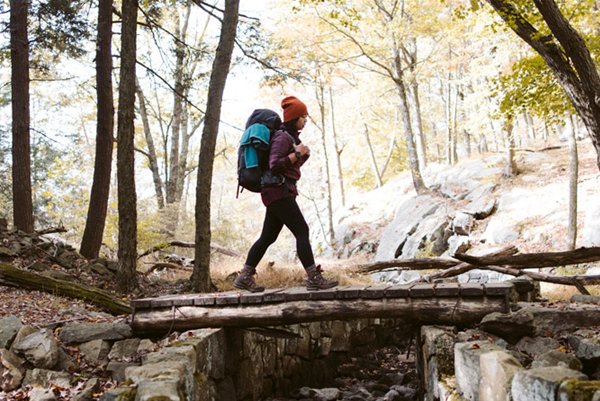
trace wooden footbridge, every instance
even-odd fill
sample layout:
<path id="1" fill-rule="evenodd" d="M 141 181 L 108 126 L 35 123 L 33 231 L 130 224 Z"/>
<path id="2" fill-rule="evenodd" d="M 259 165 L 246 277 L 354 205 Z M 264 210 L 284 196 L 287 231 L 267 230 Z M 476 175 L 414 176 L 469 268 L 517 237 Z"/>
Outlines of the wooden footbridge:
<path id="1" fill-rule="evenodd" d="M 276 326 L 305 322 L 357 318 L 398 318 L 432 324 L 466 325 L 478 322 L 486 315 L 493 312 L 508 313 L 512 302 L 516 301 L 516 292 L 512 283 L 473 284 L 458 284 L 454 283 L 434 284 L 417 283 L 408 285 L 364 286 L 341 286 L 326 290 L 310 291 L 300 287 L 285 289 L 269 289 L 261 293 L 252 293 L 245 291 L 233 291 L 220 293 L 186 294 L 134 300 L 131 304 L 133 309 L 131 326 L 134 330 L 140 332 L 155 332 L 180 331 L 208 327 L 253 327 Z"/>

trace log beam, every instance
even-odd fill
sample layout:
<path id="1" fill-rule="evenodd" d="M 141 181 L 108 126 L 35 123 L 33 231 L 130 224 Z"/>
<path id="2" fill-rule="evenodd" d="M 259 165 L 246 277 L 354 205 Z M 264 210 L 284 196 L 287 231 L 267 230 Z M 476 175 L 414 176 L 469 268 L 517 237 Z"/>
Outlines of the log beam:
<path id="1" fill-rule="evenodd" d="M 31 272 L 19 269 L 11 265 L 0 263 L 0 284 L 14 287 L 30 289 L 74 298 L 83 299 L 96 305 L 108 312 L 114 315 L 118 315 L 131 313 L 131 309 L 128 303 L 106 291 L 93 287 L 69 281 L 61 280 L 50 277 L 44 276 Z"/>
<path id="2" fill-rule="evenodd" d="M 412 322 L 458 325 L 464 325 L 478 322 L 486 315 L 493 312 L 508 313 L 509 305 L 505 296 L 491 297 L 392 298 L 374 299 L 352 299 L 317 301 L 299 301 L 256 305 L 255 304 L 213 307 L 209 306 L 179 306 L 134 310 L 131 325 L 136 332 L 153 333 L 164 333 L 170 331 L 181 331 L 209 327 L 255 327 L 287 325 L 303 322 L 334 320 L 357 318 L 404 318 Z"/>

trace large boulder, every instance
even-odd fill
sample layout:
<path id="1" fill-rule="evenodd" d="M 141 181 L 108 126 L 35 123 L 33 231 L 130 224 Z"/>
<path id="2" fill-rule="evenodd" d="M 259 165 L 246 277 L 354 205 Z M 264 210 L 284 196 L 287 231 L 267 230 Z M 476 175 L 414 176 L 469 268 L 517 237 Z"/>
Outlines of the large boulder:
<path id="1" fill-rule="evenodd" d="M 456 344 L 454 350 L 455 358 L 455 362 L 454 366 L 458 392 L 465 398 L 471 401 L 475 401 L 479 400 L 479 394 L 481 378 L 480 359 L 484 354 L 495 351 L 502 351 L 502 348 L 488 341 L 474 341 L 459 343 Z"/>
<path id="2" fill-rule="evenodd" d="M 479 399 L 482 401 L 505 401 L 510 399 L 511 385 L 514 375 L 519 371 L 524 369 L 516 358 L 504 351 L 491 351 L 480 356 L 480 370 L 481 380 L 479 390 Z"/>
<path id="3" fill-rule="evenodd" d="M 513 379 L 511 393 L 514 401 L 538 401 L 555 400 L 557 393 L 562 382 L 566 380 L 575 379 L 582 381 L 587 380 L 587 376 L 580 372 L 569 369 L 561 366 L 551 367 L 535 368 L 516 372 Z"/>
<path id="4" fill-rule="evenodd" d="M 418 196 L 406 200 L 398 209 L 395 218 L 386 228 L 382 236 L 380 244 L 375 258 L 377 261 L 394 259 L 401 255 L 404 245 L 408 239 L 417 229 L 426 217 L 434 213 L 440 205 L 441 201 L 431 196 Z"/>
<path id="5" fill-rule="evenodd" d="M 0 349 L 5 349 L 9 348 L 16 336 L 19 331 L 23 325 L 19 318 L 15 316 L 10 316 L 0 320 Z"/>
<path id="6" fill-rule="evenodd" d="M 68 323 L 60 330 L 59 337 L 63 343 L 67 344 L 76 343 L 82 343 L 98 339 L 110 341 L 111 340 L 121 340 L 132 337 L 132 329 L 128 324 L 122 323 Z"/>
<path id="7" fill-rule="evenodd" d="M 43 329 L 27 336 L 14 345 L 14 350 L 18 353 L 24 355 L 25 359 L 33 365 L 34 367 L 42 369 L 48 369 L 53 367 L 57 364 L 59 357 L 59 349 L 51 331 Z"/>

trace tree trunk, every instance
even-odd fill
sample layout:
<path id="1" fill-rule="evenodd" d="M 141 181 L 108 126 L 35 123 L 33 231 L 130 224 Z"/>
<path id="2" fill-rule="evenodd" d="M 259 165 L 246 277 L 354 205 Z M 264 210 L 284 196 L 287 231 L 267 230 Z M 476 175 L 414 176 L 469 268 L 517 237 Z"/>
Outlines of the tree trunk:
<path id="1" fill-rule="evenodd" d="M 570 159 L 569 180 L 569 210 L 568 223 L 567 246 L 567 250 L 574 250 L 576 246 L 577 232 L 577 219 L 578 199 L 577 195 L 578 183 L 578 154 L 576 134 L 576 125 L 575 116 L 570 116 L 571 128 L 569 138 Z"/>
<path id="2" fill-rule="evenodd" d="M 148 150 L 147 155 L 149 164 L 149 168 L 152 174 L 156 197 L 159 210 L 165 209 L 165 201 L 163 191 L 163 182 L 160 175 L 157 156 L 148 116 L 146 104 L 146 98 L 136 78 L 136 90 L 139 106 L 139 112 L 141 119 L 143 128 L 144 136 L 145 137 Z"/>
<path id="3" fill-rule="evenodd" d="M 334 105 L 332 89 L 331 87 L 329 88 L 330 102 L 331 121 L 332 127 L 332 135 L 334 150 L 336 158 L 336 162 L 338 179 L 338 185 L 340 193 L 340 198 L 342 207 L 345 206 L 345 196 L 343 176 L 341 161 L 341 150 L 338 145 L 336 128 L 334 110 Z"/>
<path id="4" fill-rule="evenodd" d="M 319 82 L 317 89 L 317 98 L 320 110 L 321 130 L 321 141 L 323 149 L 324 161 L 324 166 L 326 182 L 325 183 L 327 210 L 327 218 L 328 242 L 332 248 L 335 244 L 335 236 L 333 224 L 333 213 L 331 183 L 331 177 L 329 165 L 329 160 L 326 142 L 325 119 L 325 102 L 324 85 Z"/>
<path id="5" fill-rule="evenodd" d="M 191 283 L 195 291 L 205 292 L 210 291 L 211 286 L 210 277 L 210 267 L 211 217 L 210 208 L 211 190 L 215 151 L 223 94 L 229 70 L 236 33 L 238 18 L 239 0 L 226 0 L 224 14 L 222 22 L 221 33 L 211 73 L 207 101 L 206 116 L 203 131 L 198 166 L 195 219 L 196 224 L 195 237 L 196 243 L 194 269 L 191 279 Z"/>
<path id="6" fill-rule="evenodd" d="M 410 115 L 407 98 L 405 86 L 401 76 L 395 81 L 399 96 L 399 106 L 402 117 L 404 127 L 405 137 L 409 159 L 409 164 L 414 186 L 416 191 L 419 195 L 424 193 L 426 188 L 422 179 L 421 172 L 419 167 L 418 158 L 414 142 Z M 398 66 L 397 72 L 401 74 L 400 66 Z"/>
<path id="7" fill-rule="evenodd" d="M 568 96 L 587 128 L 597 153 L 597 164 L 600 170 L 600 101 L 600 79 L 593 60 L 583 38 L 569 23 L 562 14 L 553 0 L 534 0 L 535 5 L 552 32 L 552 36 L 544 36 L 522 16 L 509 0 L 486 0 L 509 26 L 517 34 L 541 56 L 552 71 Z"/>
<path id="8" fill-rule="evenodd" d="M 31 175 L 30 121 L 29 94 L 29 54 L 27 21 L 28 9 L 26 0 L 10 0 L 10 31 L 11 63 L 12 123 L 12 164 L 13 208 L 14 225 L 17 229 L 30 233 L 34 231 L 33 203 L 32 198 Z"/>
<path id="9" fill-rule="evenodd" d="M 364 126 L 364 134 L 367 147 L 365 148 L 368 152 L 369 157 L 371 161 L 372 169 L 375 177 L 376 183 L 376 187 L 379 188 L 383 185 L 379 171 L 375 155 L 372 146 L 370 139 L 368 126 L 363 116 Z"/>
<path id="10" fill-rule="evenodd" d="M 135 75 L 136 52 L 137 11 L 138 5 L 137 0 L 123 0 L 122 11 L 121 60 L 119 94 L 117 166 L 118 193 L 119 235 L 118 255 L 119 265 L 117 280 L 117 289 L 125 294 L 138 287 L 136 271 L 137 267 L 137 208 L 135 180 L 134 149 L 134 141 Z"/>
<path id="11" fill-rule="evenodd" d="M 114 135 L 114 107 L 112 81 L 112 0 L 99 0 L 98 9 L 98 32 L 96 57 L 97 115 L 96 151 L 93 182 L 90 197 L 90 201 L 85 228 L 81 244 L 80 253 L 88 259 L 97 258 L 101 247 L 107 212 L 110 188 Z"/>
<path id="12" fill-rule="evenodd" d="M 514 128 L 513 124 L 512 117 L 508 117 L 505 125 L 506 135 L 506 164 L 505 169 L 503 173 L 503 177 L 508 178 L 514 177 L 517 173 L 517 168 L 516 163 L 514 157 L 514 153 L 515 145 L 513 128 Z"/>
<path id="13" fill-rule="evenodd" d="M 22 270 L 10 265 L 0 263 L 0 284 L 40 291 L 55 295 L 59 295 L 86 300 L 98 306 L 114 315 L 126 314 L 132 312 L 128 303 L 106 291 L 93 287 L 82 284 L 56 279 L 51 277 L 43 276 L 33 272 Z"/>
<path id="14" fill-rule="evenodd" d="M 420 170 L 425 169 L 427 164 L 425 136 L 423 130 L 422 116 L 420 108 L 419 91 L 419 86 L 417 78 L 417 42 L 415 38 L 411 38 L 408 42 L 408 46 L 403 46 L 403 49 L 407 64 L 412 74 L 407 90 L 410 100 L 411 107 L 415 132 L 415 140 Z"/>

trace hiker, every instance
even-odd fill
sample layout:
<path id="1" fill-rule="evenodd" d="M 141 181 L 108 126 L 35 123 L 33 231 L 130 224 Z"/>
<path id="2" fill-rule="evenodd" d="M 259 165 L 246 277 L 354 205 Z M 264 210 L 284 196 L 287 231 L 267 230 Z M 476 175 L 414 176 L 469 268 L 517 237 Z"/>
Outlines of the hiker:
<path id="1" fill-rule="evenodd" d="M 328 280 L 322 276 L 322 270 L 320 265 L 316 265 L 310 243 L 309 236 L 309 228 L 296 201 L 297 193 L 296 183 L 301 177 L 300 169 L 310 156 L 310 148 L 300 141 L 299 136 L 307 121 L 308 113 L 306 105 L 295 96 L 288 96 L 282 100 L 281 105 L 283 112 L 283 123 L 271 138 L 269 156 L 269 168 L 273 173 L 284 177 L 284 183 L 280 185 L 268 186 L 261 189 L 262 202 L 267 207 L 261 235 L 249 250 L 245 265 L 234 282 L 234 287 L 252 292 L 262 292 L 266 288 L 257 284 L 253 277 L 256 273 L 256 267 L 266 252 L 269 246 L 275 242 L 284 225 L 292 232 L 296 239 L 297 251 L 298 256 L 308 276 L 306 280 L 308 290 L 328 289 L 336 286 L 338 282 L 334 280 Z"/>

